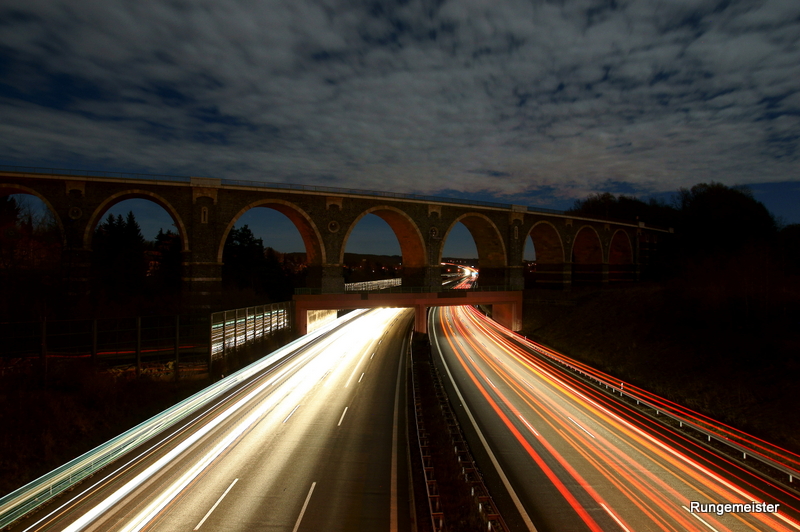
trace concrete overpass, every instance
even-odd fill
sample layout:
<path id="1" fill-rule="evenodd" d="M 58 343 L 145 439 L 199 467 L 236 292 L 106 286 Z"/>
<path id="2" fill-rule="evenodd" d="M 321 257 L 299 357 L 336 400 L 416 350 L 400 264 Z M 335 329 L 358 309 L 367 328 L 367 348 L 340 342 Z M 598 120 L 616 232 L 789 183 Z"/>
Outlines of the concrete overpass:
<path id="1" fill-rule="evenodd" d="M 522 328 L 522 291 L 485 291 L 463 290 L 445 290 L 447 291 L 419 293 L 413 292 L 397 293 L 387 292 L 305 295 L 294 295 L 295 326 L 297 333 L 303 335 L 307 333 L 307 321 L 308 311 L 331 309 L 351 309 L 385 307 L 407 307 L 415 309 L 415 331 L 427 334 L 427 308 L 435 306 L 470 305 L 491 305 L 493 319 L 509 329 L 517 331 Z"/>
<path id="2" fill-rule="evenodd" d="M 63 238 L 62 269 L 70 293 L 78 295 L 88 290 L 94 231 L 108 210 L 117 203 L 134 197 L 149 200 L 163 207 L 176 224 L 182 243 L 184 293 L 200 307 L 211 307 L 220 291 L 224 241 L 240 217 L 253 208 L 270 208 L 285 214 L 296 226 L 304 241 L 309 267 L 308 285 L 322 293 L 343 293 L 344 284 L 342 263 L 348 237 L 364 215 L 375 214 L 387 222 L 398 238 L 403 258 L 403 285 L 433 293 L 441 291 L 440 266 L 444 244 L 452 228 L 461 221 L 476 241 L 481 284 L 504 286 L 511 290 L 523 289 L 523 250 L 528 234 L 532 237 L 537 254 L 536 282 L 566 286 L 581 279 L 602 282 L 637 278 L 665 230 L 648 227 L 644 222 L 621 222 L 581 217 L 561 212 L 515 205 L 382 192 L 208 178 L 106 173 L 11 167 L 0 167 L 0 195 L 31 194 L 41 199 L 53 213 Z"/>

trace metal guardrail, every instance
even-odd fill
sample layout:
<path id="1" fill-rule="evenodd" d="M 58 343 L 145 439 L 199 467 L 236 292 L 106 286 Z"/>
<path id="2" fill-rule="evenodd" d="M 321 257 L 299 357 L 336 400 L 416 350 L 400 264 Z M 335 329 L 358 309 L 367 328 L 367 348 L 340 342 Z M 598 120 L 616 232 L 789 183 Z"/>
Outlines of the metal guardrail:
<path id="1" fill-rule="evenodd" d="M 368 281 L 352 283 L 345 283 L 344 288 L 345 292 L 358 292 L 382 290 L 386 288 L 401 286 L 402 284 L 402 278 L 394 278 L 390 279 L 386 279 L 373 281 Z"/>
<path id="2" fill-rule="evenodd" d="M 444 527 L 444 518 L 437 481 L 434 477 L 434 470 L 430 453 L 429 436 L 423 420 L 423 408 L 419 380 L 414 378 L 413 330 L 411 330 L 409 341 L 409 356 L 411 357 L 412 399 L 415 406 L 414 416 L 417 438 L 417 447 L 419 451 L 422 465 L 432 529 L 435 532 L 441 532 Z"/>
<path id="3" fill-rule="evenodd" d="M 324 335 L 332 329 L 360 315 L 360 312 L 353 312 L 340 319 L 294 341 L 171 407 L 103 444 L 10 493 L 0 499 L 0 530 L 55 497 L 70 488 L 152 437 L 196 412 L 239 384 L 294 351 Z"/>
<path id="4" fill-rule="evenodd" d="M 226 356 L 227 350 L 234 350 L 248 346 L 280 330 L 291 330 L 293 326 L 292 302 L 282 302 L 273 304 L 222 311 L 211 314 L 211 344 L 210 355 L 212 361 Z"/>
<path id="5" fill-rule="evenodd" d="M 432 364 L 430 368 L 433 388 L 446 425 L 436 430 L 447 430 L 450 437 L 450 444 L 454 450 L 456 459 L 460 467 L 464 482 L 470 487 L 471 496 L 486 526 L 486 530 L 507 531 L 508 527 L 499 511 L 486 486 L 464 438 L 458 421 L 454 413 L 436 367 Z M 414 378 L 416 369 L 411 370 L 412 387 L 412 398 L 415 406 L 414 417 L 417 430 L 417 440 L 421 458 L 433 530 L 437 532 L 445 529 L 445 516 L 442 507 L 430 451 L 429 433 L 425 426 L 422 414 L 423 409 L 419 379 Z M 411 367 L 414 368 L 413 329 L 410 334 L 408 351 L 411 358 Z"/>
<path id="6" fill-rule="evenodd" d="M 657 416 L 663 415 L 678 423 L 680 427 L 686 425 L 706 437 L 708 442 L 714 440 L 727 446 L 742 454 L 742 459 L 752 458 L 771 468 L 788 476 L 789 483 L 793 483 L 795 477 L 800 477 L 800 470 L 794 469 L 778 461 L 750 448 L 743 446 L 716 432 L 711 431 L 704 427 L 662 406 L 654 404 L 647 399 L 607 380 L 586 372 L 558 356 L 552 352 L 520 335 L 513 333 L 519 341 L 523 341 L 536 352 L 570 370 L 598 383 L 603 386 L 614 394 L 619 393 L 621 397 L 628 397 L 635 400 L 637 404 L 644 405 L 654 410 Z"/>

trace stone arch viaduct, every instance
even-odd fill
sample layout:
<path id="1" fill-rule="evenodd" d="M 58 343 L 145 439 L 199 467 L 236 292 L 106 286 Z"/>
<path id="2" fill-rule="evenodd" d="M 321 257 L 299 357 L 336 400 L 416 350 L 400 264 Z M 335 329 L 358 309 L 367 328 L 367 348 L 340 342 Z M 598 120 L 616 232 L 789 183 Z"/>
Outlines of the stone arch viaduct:
<path id="1" fill-rule="evenodd" d="M 88 280 L 92 253 L 92 236 L 97 225 L 113 205 L 126 199 L 141 198 L 155 202 L 169 213 L 181 237 L 183 258 L 182 271 L 183 291 L 196 298 L 208 300 L 221 290 L 222 251 L 226 237 L 240 216 L 252 208 L 269 207 L 286 215 L 295 224 L 305 244 L 309 271 L 309 287 L 324 293 L 341 293 L 344 288 L 342 263 L 348 236 L 363 215 L 374 214 L 386 221 L 397 236 L 402 252 L 404 287 L 420 287 L 429 292 L 441 291 L 440 268 L 444 243 L 455 223 L 462 222 L 474 238 L 478 252 L 481 283 L 520 291 L 523 287 L 523 253 L 528 234 L 532 237 L 537 255 L 536 282 L 568 286 L 575 281 L 591 279 L 600 282 L 638 278 L 642 266 L 646 266 L 651 249 L 665 231 L 637 221 L 626 223 L 580 217 L 557 211 L 535 210 L 523 206 L 402 194 L 295 185 L 269 184 L 223 179 L 31 169 L 0 170 L 0 196 L 19 193 L 36 195 L 51 209 L 62 232 L 64 274 L 73 293 L 80 292 Z"/>

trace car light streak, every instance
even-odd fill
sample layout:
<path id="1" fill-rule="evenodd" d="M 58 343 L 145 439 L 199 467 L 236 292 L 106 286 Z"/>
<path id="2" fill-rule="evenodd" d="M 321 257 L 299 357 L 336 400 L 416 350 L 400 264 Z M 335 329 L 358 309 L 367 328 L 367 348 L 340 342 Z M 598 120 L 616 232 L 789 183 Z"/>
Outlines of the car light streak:
<path id="1" fill-rule="evenodd" d="M 646 428 L 653 424 L 639 413 L 599 392 L 573 376 L 543 362 L 526 350 L 526 342 L 469 307 L 452 307 L 438 310 L 430 333 L 441 334 L 449 351 L 478 394 L 488 404 L 505 427 L 589 529 L 600 530 L 610 526 L 630 530 L 653 527 L 678 532 L 711 528 L 717 530 L 800 530 L 800 525 L 784 511 L 788 508 L 796 515 L 800 499 L 778 486 L 768 486 L 786 495 L 793 504 L 787 506 L 784 498 L 779 513 L 704 515 L 702 519 L 693 519 L 682 510 L 692 500 L 743 503 L 770 498 L 763 489 L 754 485 L 763 481 L 735 464 L 725 470 L 717 463 L 712 463 L 690 439 L 664 426 L 652 433 Z M 589 499 L 615 523 L 606 525 L 598 514 L 584 512 Z M 592 370 L 550 350 L 583 373 L 592 374 Z M 537 437 L 529 442 L 515 425 L 515 420 Z M 618 381 L 620 392 L 633 393 L 635 387 Z M 592 430 L 576 419 L 588 420 Z M 534 430 L 530 420 L 535 420 L 539 430 Z M 612 377 L 605 376 L 606 382 L 615 382 Z M 550 466 L 551 459 L 561 467 Z"/>
<path id="2" fill-rule="evenodd" d="M 283 424 L 287 422 L 301 405 L 301 401 L 322 378 L 342 367 L 350 366 L 355 352 L 348 347 L 361 343 L 368 344 L 374 340 L 374 330 L 384 330 L 401 309 L 377 309 L 365 315 L 368 327 L 354 321 L 347 323 L 324 341 L 309 347 L 306 354 L 298 358 L 276 375 L 272 376 L 228 406 L 142 471 L 116 489 L 65 528 L 66 532 L 75 532 L 87 528 L 104 515 L 113 511 L 152 478 L 176 464 L 205 437 L 213 431 L 223 429 L 221 439 L 207 452 L 190 464 L 186 464 L 176 480 L 150 497 L 144 508 L 132 518 L 126 520 L 121 532 L 138 532 L 167 510 L 172 502 L 191 486 L 201 473 L 223 456 L 249 429 L 275 412 L 276 417 L 282 409 Z M 235 421 L 234 413 L 246 412 L 243 419 Z M 358 366 L 370 351 L 365 349 Z M 286 414 L 292 404 L 294 408 Z M 346 347 L 337 349 L 337 345 Z M 348 355 L 348 360 L 341 362 Z"/>
<path id="3" fill-rule="evenodd" d="M 735 493 L 747 500 L 750 496 L 735 486 L 729 483 L 717 475 L 714 474 L 707 469 L 692 461 L 685 456 L 675 452 L 675 455 L 683 460 L 688 464 L 702 472 L 706 476 L 702 477 L 694 476 L 697 481 L 707 487 L 711 487 L 712 491 L 714 485 L 721 484 L 729 488 Z M 794 529 L 797 525 L 788 520 L 782 515 L 776 513 L 776 518 L 791 524 Z M 662 443 L 652 438 L 648 435 L 640 431 L 641 434 L 650 439 L 658 445 L 663 445 Z M 670 452 L 674 452 L 674 450 L 667 446 L 662 447 Z M 716 483 L 710 483 L 706 477 L 711 477 Z M 741 484 L 748 485 L 747 481 L 742 481 Z M 479 313 L 473 313 L 477 316 L 481 316 Z M 673 464 L 673 469 L 678 470 Z M 668 472 L 671 474 L 671 470 L 665 470 Z M 724 500 L 731 500 L 729 497 Z M 586 397 L 581 394 L 579 396 Z M 592 402 L 596 407 L 596 403 Z"/>

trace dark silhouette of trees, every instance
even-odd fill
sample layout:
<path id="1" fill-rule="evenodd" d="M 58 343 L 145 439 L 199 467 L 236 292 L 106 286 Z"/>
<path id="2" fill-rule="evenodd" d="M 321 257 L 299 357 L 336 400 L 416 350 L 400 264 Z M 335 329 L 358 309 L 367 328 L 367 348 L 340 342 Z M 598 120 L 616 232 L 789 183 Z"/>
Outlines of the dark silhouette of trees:
<path id="1" fill-rule="evenodd" d="M 679 212 L 679 220 L 676 228 L 684 253 L 690 256 L 738 253 L 746 247 L 756 245 L 772 245 L 777 234 L 777 225 L 774 218 L 764 205 L 755 199 L 751 191 L 745 187 L 727 187 L 721 183 L 699 184 L 689 189 L 681 188 L 675 201 Z"/>
<path id="2" fill-rule="evenodd" d="M 779 247 L 781 251 L 780 260 L 784 267 L 784 273 L 788 275 L 793 275 L 800 276 L 800 224 L 792 224 L 782 228 L 779 233 Z"/>
<path id="3" fill-rule="evenodd" d="M 238 291 L 239 303 L 229 303 L 241 306 L 288 300 L 293 295 L 294 283 L 293 276 L 286 271 L 278 257 L 278 253 L 272 248 L 264 248 L 262 239 L 256 239 L 248 225 L 237 228 L 233 228 L 229 234 L 224 247 L 223 256 L 224 263 L 222 272 L 223 288 L 228 294 L 227 300 L 231 301 L 231 291 Z"/>
<path id="4" fill-rule="evenodd" d="M 181 247 L 181 240 L 179 235 L 172 231 L 165 232 L 160 228 L 153 245 L 153 259 L 156 263 L 155 269 L 151 268 L 148 272 L 155 289 L 167 293 L 173 294 L 179 291 L 181 286 L 181 264 L 182 260 Z"/>
<path id="5" fill-rule="evenodd" d="M 120 302 L 142 292 L 148 268 L 144 253 L 147 246 L 139 225 L 131 210 L 126 217 L 109 215 L 97 228 L 92 242 L 95 290 L 99 296 Z"/>
<path id="6" fill-rule="evenodd" d="M 655 199 L 650 199 L 648 203 L 633 197 L 623 195 L 615 196 L 610 193 L 595 193 L 582 200 L 576 200 L 572 208 L 566 212 L 588 216 L 627 221 L 641 220 L 649 226 L 666 228 L 675 226 L 677 215 L 676 209 Z"/>
<path id="7" fill-rule="evenodd" d="M 13 196 L 0 197 L 0 319 L 35 319 L 48 313 L 57 302 L 60 291 L 61 234 L 53 216 L 49 211 L 38 213 L 23 195 L 19 200 Z"/>

